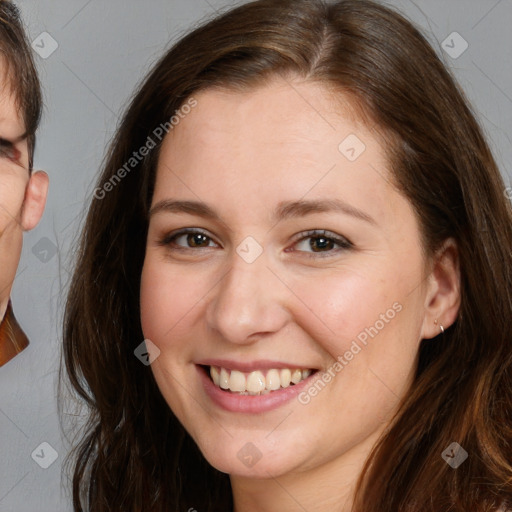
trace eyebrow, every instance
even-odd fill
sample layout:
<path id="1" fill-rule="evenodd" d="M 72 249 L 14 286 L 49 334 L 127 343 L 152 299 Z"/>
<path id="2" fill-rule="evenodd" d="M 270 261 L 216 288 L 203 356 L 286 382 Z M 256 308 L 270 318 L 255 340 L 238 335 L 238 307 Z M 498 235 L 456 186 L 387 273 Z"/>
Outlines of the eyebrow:
<path id="1" fill-rule="evenodd" d="M 345 214 L 374 225 L 378 224 L 370 215 L 339 199 L 320 199 L 316 200 L 307 200 L 285 201 L 279 203 L 272 215 L 272 221 L 277 222 L 291 218 L 302 217 L 313 213 L 336 212 Z M 182 213 L 189 214 L 220 221 L 222 220 L 216 211 L 207 204 L 199 201 L 179 200 L 166 199 L 159 202 L 152 207 L 149 213 L 149 217 L 159 213 Z"/>

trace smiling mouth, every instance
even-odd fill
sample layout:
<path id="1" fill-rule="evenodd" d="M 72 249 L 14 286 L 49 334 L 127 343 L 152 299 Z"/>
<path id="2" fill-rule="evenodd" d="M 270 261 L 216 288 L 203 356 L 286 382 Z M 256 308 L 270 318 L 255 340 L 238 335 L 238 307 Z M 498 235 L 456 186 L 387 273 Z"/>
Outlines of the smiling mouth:
<path id="1" fill-rule="evenodd" d="M 202 366 L 203 370 L 209 375 L 211 381 L 219 388 L 227 392 L 243 395 L 249 395 L 254 396 L 263 395 L 295 385 L 306 379 L 317 371 L 316 369 L 299 369 L 295 368 L 287 369 L 282 369 L 258 370 L 247 373 L 216 366 Z"/>

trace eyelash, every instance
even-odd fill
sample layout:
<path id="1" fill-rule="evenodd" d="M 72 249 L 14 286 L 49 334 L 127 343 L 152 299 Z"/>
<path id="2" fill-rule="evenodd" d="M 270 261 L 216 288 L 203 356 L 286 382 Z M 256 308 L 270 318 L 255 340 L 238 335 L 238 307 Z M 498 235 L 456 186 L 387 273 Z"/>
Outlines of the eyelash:
<path id="1" fill-rule="evenodd" d="M 294 245 L 309 238 L 315 239 L 324 238 L 329 241 L 331 241 L 340 246 L 337 250 L 334 250 L 322 252 L 314 252 L 310 253 L 303 251 L 298 252 L 304 252 L 310 257 L 319 258 L 328 257 L 343 251 L 353 248 L 353 244 L 345 238 L 325 230 L 311 230 L 300 234 L 300 236 L 295 238 Z M 185 228 L 176 232 L 171 233 L 158 242 L 160 246 L 172 246 L 175 240 L 181 236 L 191 234 L 200 234 L 213 241 L 213 239 L 205 232 L 199 229 L 189 228 Z M 194 250 L 196 248 L 190 247 L 175 246 L 171 250 L 184 251 Z M 210 247 L 199 247 L 196 249 L 204 249 Z"/>

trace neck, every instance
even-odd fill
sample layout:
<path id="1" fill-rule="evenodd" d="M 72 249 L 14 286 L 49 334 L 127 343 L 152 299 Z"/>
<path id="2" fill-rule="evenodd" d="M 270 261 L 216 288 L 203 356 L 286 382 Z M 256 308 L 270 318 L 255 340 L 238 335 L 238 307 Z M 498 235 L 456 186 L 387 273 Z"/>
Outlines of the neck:
<path id="1" fill-rule="evenodd" d="M 245 477 L 231 476 L 234 505 L 234 512 L 297 512 L 297 510 L 306 510 L 310 512 L 318 512 L 328 510 L 335 510 L 339 512 L 351 512 L 356 484 L 368 455 L 383 430 L 383 428 L 370 436 L 361 443 L 338 457 L 306 471 L 291 471 L 283 475 L 276 476 L 266 479 L 257 479 Z"/>

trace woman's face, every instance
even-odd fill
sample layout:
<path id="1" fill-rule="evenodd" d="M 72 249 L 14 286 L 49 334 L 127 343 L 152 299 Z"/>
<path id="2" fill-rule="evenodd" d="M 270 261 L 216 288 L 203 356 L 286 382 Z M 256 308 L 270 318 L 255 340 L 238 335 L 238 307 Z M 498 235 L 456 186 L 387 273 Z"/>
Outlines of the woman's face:
<path id="1" fill-rule="evenodd" d="M 428 285 L 419 229 L 411 204 L 391 186 L 384 149 L 375 134 L 342 109 L 320 84 L 278 81 L 244 94 L 209 90 L 195 96 L 197 104 L 166 137 L 159 159 L 141 285 L 141 320 L 145 337 L 161 351 L 150 367 L 166 401 L 212 465 L 232 475 L 266 477 L 311 470 L 350 468 L 376 441 L 411 382 L 424 326 Z"/>

